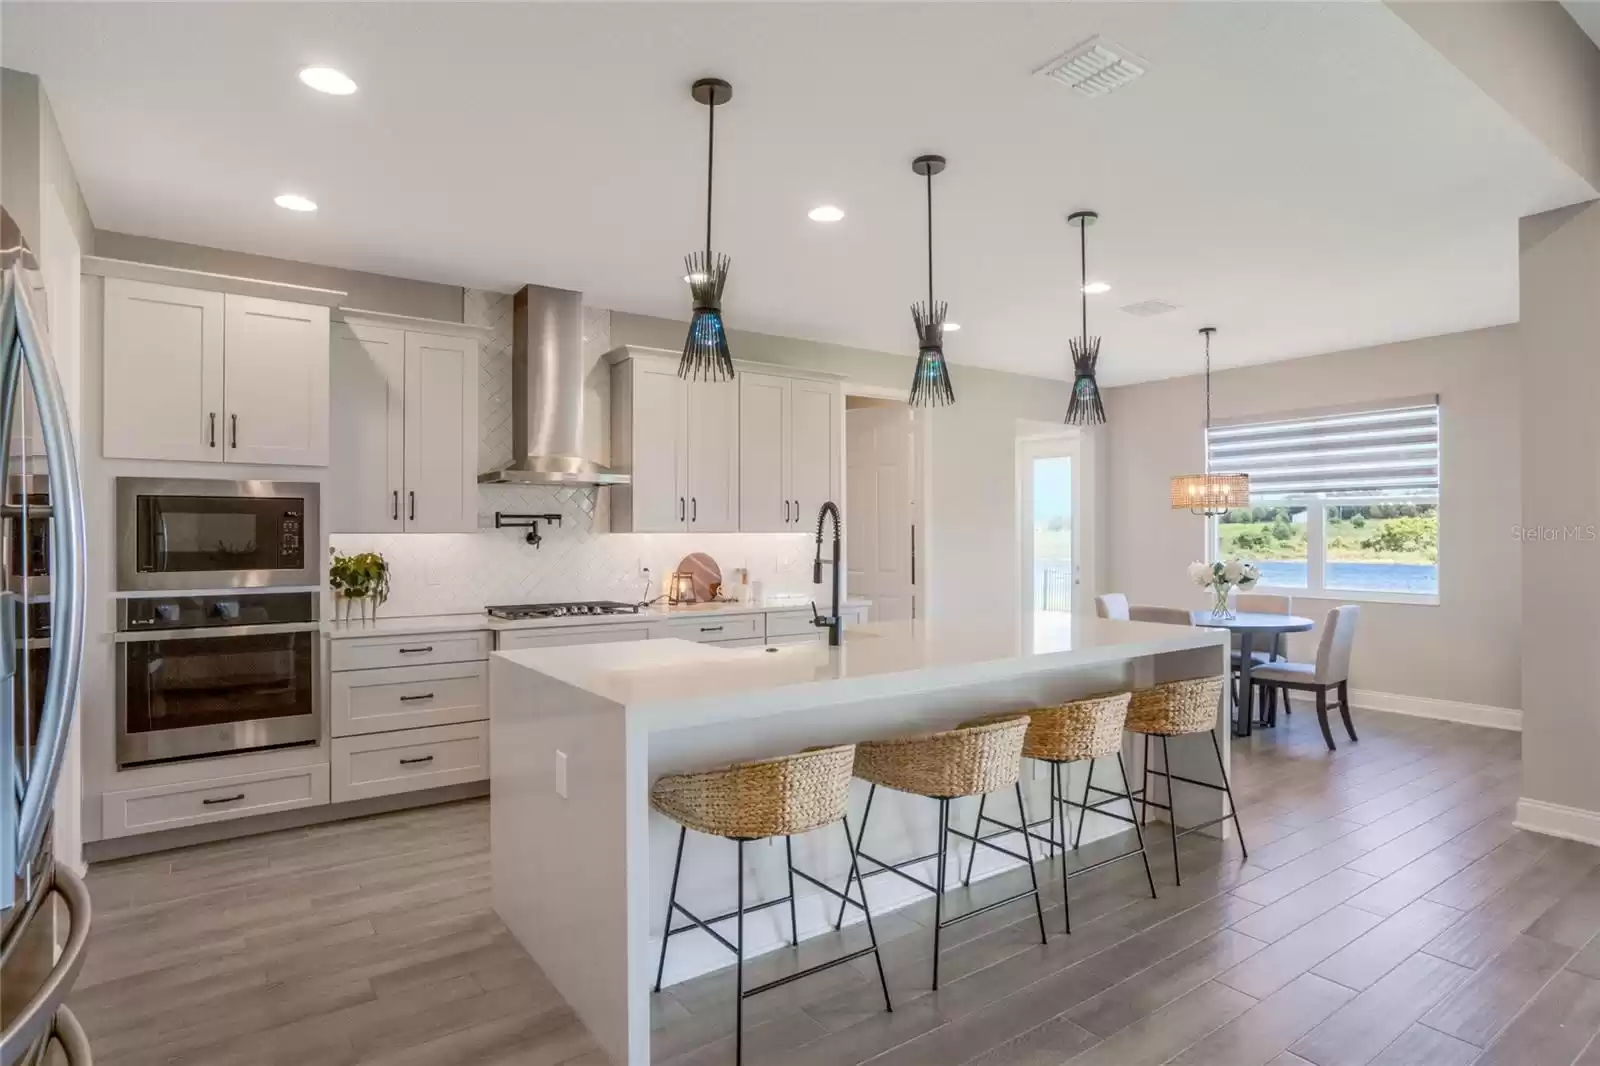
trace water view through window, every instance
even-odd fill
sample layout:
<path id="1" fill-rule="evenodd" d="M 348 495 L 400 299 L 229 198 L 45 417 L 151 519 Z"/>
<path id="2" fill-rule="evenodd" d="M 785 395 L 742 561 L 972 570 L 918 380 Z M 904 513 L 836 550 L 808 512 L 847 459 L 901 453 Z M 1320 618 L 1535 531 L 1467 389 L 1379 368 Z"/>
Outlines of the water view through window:
<path id="1" fill-rule="evenodd" d="M 1436 503 L 1393 502 L 1311 508 L 1296 506 L 1261 506 L 1231 511 L 1217 521 L 1219 558 L 1237 556 L 1258 562 L 1264 585 L 1289 588 L 1429 595 L 1438 594 L 1438 508 Z M 1313 521 L 1321 522 L 1322 560 L 1320 582 L 1313 584 L 1310 545 Z"/>

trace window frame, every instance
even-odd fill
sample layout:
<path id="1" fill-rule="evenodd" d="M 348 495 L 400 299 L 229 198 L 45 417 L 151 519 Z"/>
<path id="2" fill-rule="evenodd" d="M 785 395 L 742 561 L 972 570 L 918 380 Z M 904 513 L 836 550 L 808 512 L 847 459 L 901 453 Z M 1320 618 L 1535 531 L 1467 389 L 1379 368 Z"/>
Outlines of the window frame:
<path id="1" fill-rule="evenodd" d="M 1410 496 L 1353 496 L 1291 495 L 1260 500 L 1253 498 L 1248 502 L 1249 507 L 1267 506 L 1302 507 L 1306 509 L 1307 565 L 1307 586 L 1278 586 L 1260 583 L 1252 591 L 1318 600 L 1385 603 L 1421 606 L 1437 606 L 1440 602 L 1439 593 L 1418 593 L 1349 589 L 1330 589 L 1325 586 L 1326 550 L 1326 514 L 1330 507 L 1384 504 L 1413 504 L 1435 506 L 1443 523 L 1442 493 L 1426 493 Z M 1220 516 L 1213 516 L 1206 521 L 1206 560 L 1214 563 L 1220 559 Z M 1435 560 L 1436 571 L 1442 573 L 1443 559 Z"/>

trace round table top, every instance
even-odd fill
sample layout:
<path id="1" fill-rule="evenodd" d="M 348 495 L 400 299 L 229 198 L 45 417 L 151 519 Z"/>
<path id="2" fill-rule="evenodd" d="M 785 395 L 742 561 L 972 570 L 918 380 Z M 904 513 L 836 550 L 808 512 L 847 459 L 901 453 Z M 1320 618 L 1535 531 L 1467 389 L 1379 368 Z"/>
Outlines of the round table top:
<path id="1" fill-rule="evenodd" d="M 1209 609 L 1190 611 L 1193 624 L 1198 627 L 1220 628 L 1232 631 L 1273 632 L 1301 632 L 1313 629 L 1316 623 L 1310 618 L 1285 614 L 1249 612 L 1237 612 L 1233 618 L 1215 618 Z"/>

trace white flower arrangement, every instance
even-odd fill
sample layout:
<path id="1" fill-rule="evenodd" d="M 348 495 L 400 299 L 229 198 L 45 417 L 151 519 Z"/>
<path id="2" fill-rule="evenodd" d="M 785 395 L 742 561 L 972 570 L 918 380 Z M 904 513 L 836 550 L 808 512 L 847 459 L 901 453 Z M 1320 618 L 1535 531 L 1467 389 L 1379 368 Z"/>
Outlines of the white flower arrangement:
<path id="1" fill-rule="evenodd" d="M 1187 568 L 1190 578 L 1197 586 L 1217 592 L 1225 593 L 1235 587 L 1246 590 L 1255 586 L 1260 579 L 1259 569 L 1254 563 L 1235 557 L 1222 561 L 1208 563 L 1196 561 Z"/>

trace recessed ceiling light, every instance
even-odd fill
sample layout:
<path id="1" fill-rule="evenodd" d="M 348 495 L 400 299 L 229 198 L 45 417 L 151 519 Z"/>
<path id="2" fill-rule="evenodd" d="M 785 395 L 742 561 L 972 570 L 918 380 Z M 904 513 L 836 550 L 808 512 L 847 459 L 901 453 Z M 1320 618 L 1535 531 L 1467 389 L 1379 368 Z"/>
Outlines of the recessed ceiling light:
<path id="1" fill-rule="evenodd" d="M 962 326 L 958 323 L 946 321 L 943 325 L 943 332 L 950 332 L 959 331 Z"/>
<path id="2" fill-rule="evenodd" d="M 828 223 L 840 221 L 844 216 L 844 212 L 836 206 L 829 204 L 815 207 L 807 215 L 812 221 Z"/>
<path id="3" fill-rule="evenodd" d="M 295 194 L 284 194 L 275 197 L 274 202 L 279 207 L 298 212 L 312 212 L 317 210 L 317 204 L 308 198 Z"/>
<path id="4" fill-rule="evenodd" d="M 303 83 L 314 90 L 332 95 L 348 95 L 357 92 L 357 84 L 341 71 L 330 67 L 310 66 L 300 70 L 298 76 Z"/>
<path id="5" fill-rule="evenodd" d="M 1096 281 L 1085 284 L 1082 288 L 1082 293 L 1090 295 L 1096 295 L 1105 293 L 1111 290 L 1111 285 L 1102 281 Z"/>

